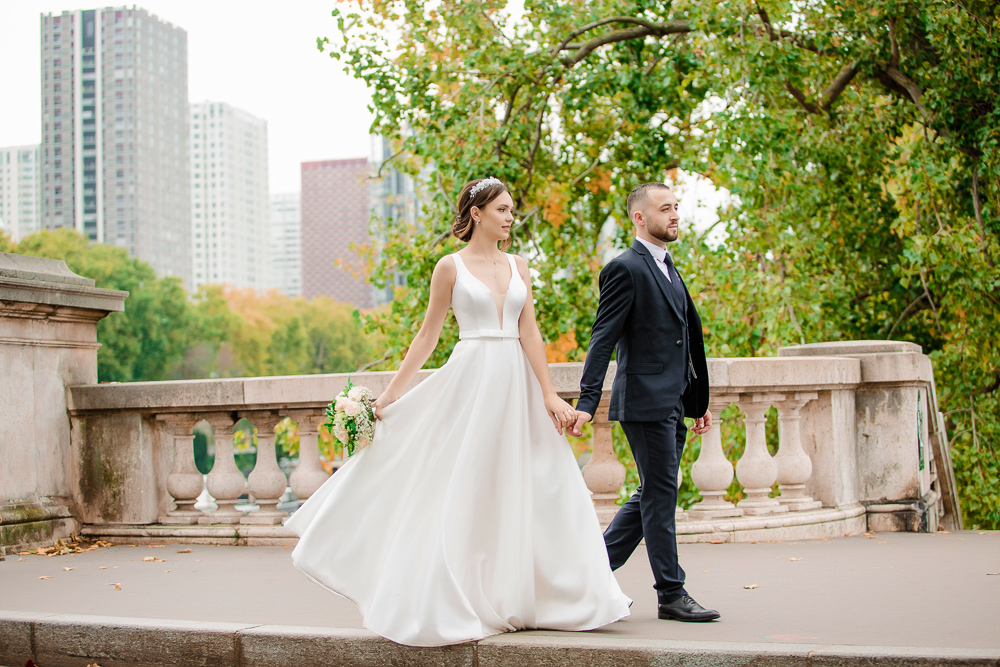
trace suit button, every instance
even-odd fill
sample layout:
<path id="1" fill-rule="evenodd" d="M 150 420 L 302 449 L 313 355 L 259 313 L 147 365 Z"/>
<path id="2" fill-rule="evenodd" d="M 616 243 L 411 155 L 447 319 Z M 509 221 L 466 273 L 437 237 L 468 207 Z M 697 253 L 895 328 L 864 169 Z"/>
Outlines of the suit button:
<path id="1" fill-rule="evenodd" d="M 681 340 L 677 340 L 676 343 L 677 346 L 681 346 L 683 345 L 683 341 Z"/>

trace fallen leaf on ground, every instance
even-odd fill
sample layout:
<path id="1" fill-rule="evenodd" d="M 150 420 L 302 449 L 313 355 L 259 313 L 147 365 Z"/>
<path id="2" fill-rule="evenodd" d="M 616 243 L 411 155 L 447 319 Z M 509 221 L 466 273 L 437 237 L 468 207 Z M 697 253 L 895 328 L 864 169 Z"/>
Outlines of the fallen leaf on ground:
<path id="1" fill-rule="evenodd" d="M 18 560 L 18 562 L 21 562 L 26 560 L 26 559 L 19 557 Z"/>
<path id="2" fill-rule="evenodd" d="M 192 553 L 194 549 L 188 548 L 186 549 L 177 550 L 176 553 L 182 554 L 185 553 Z"/>
<path id="3" fill-rule="evenodd" d="M 829 538 L 824 537 L 822 538 L 817 538 L 821 541 L 829 541 Z"/>
<path id="4" fill-rule="evenodd" d="M 148 548 L 152 549 L 165 548 L 165 545 L 147 545 L 147 549 Z"/>
<path id="5" fill-rule="evenodd" d="M 122 545 L 124 549 L 125 548 L 135 548 L 139 546 L 135 544 L 125 544 L 127 545 Z"/>
<path id="6" fill-rule="evenodd" d="M 951 534 L 951 531 L 945 530 L 938 530 L 937 532 L 940 534 Z"/>
<path id="7" fill-rule="evenodd" d="M 149 556 L 151 557 L 144 557 L 142 560 L 145 562 L 164 562 L 163 560 L 156 557 L 155 557 Z"/>
<path id="8" fill-rule="evenodd" d="M 879 542 L 877 543 L 879 544 L 886 544 L 886 541 L 881 541 Z"/>
<path id="9" fill-rule="evenodd" d="M 872 532 L 865 532 L 863 536 L 867 539 L 874 539 L 875 537 L 874 533 Z"/>
<path id="10" fill-rule="evenodd" d="M 287 545 L 286 545 L 282 547 L 284 548 L 282 549 L 288 549 L 291 547 Z M 983 533 L 981 534 L 986 534 L 984 533 Z"/>
<path id="11" fill-rule="evenodd" d="M 108 568 L 105 566 L 99 566 L 98 570 L 104 570 Z"/>
<path id="12" fill-rule="evenodd" d="M 723 544 L 724 542 L 724 540 L 710 540 L 710 544 Z"/>
<path id="13" fill-rule="evenodd" d="M 793 557 L 788 560 L 793 561 L 800 561 L 803 559 L 798 557 L 797 557 Z"/>
<path id="14" fill-rule="evenodd" d="M 62 569 L 65 571 L 71 571 L 75 569 L 74 567 L 63 567 Z"/>
<path id="15" fill-rule="evenodd" d="M 703 573 L 709 573 L 709 571 L 707 570 L 703 571 L 701 572 Z"/>
<path id="16" fill-rule="evenodd" d="M 115 590 L 121 590 L 121 584 L 119 583 L 110 583 L 106 585 L 113 586 Z"/>
<path id="17" fill-rule="evenodd" d="M 164 573 L 169 573 L 172 571 L 170 570 L 164 570 Z"/>
<path id="18" fill-rule="evenodd" d="M 847 537 L 851 535 L 852 533 L 852 531 L 847 531 L 844 536 Z"/>
<path id="19" fill-rule="evenodd" d="M 744 585 L 743 588 L 746 589 L 755 589 L 759 587 L 759 584 L 755 583 L 754 584 Z"/>
<path id="20" fill-rule="evenodd" d="M 89 663 L 87 667 L 101 667 L 99 664 L 95 663 Z"/>
<path id="21" fill-rule="evenodd" d="M 43 576 L 45 575 L 37 577 L 41 580 L 53 579 L 52 578 L 54 577 L 48 576 Z"/>

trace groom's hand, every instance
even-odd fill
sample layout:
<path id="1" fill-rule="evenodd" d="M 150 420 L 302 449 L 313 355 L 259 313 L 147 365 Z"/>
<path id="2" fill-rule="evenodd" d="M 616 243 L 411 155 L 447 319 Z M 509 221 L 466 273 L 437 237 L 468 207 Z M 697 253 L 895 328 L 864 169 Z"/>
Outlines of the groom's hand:
<path id="1" fill-rule="evenodd" d="M 705 416 L 695 419 L 691 430 L 696 434 L 700 435 L 708 432 L 712 427 L 712 415 L 710 410 L 706 410 Z"/>
<path id="2" fill-rule="evenodd" d="M 575 422 L 567 428 L 569 434 L 575 437 L 582 437 L 582 429 L 583 425 L 590 421 L 593 418 L 591 414 L 581 411 L 577 411 Z"/>

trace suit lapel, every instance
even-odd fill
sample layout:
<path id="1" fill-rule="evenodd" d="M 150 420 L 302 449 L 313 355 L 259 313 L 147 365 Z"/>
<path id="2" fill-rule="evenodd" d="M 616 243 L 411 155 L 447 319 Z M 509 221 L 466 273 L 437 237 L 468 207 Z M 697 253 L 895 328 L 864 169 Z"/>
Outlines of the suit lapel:
<path id="1" fill-rule="evenodd" d="M 680 307 L 677 302 L 678 298 L 675 290 L 656 264 L 656 260 L 651 255 L 644 245 L 640 241 L 636 240 L 633 244 L 632 249 L 642 256 L 647 267 L 651 272 L 664 297 L 674 312 L 680 322 L 685 322 L 686 320 L 680 311 Z"/>

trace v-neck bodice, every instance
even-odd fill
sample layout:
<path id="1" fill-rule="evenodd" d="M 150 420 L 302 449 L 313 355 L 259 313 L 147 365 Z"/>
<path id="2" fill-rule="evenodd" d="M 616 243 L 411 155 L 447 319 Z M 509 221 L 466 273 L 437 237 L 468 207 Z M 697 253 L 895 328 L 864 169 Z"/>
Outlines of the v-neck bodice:
<path id="1" fill-rule="evenodd" d="M 473 275 L 466 266 L 458 253 L 452 255 L 455 262 L 457 273 L 452 295 L 452 307 L 459 325 L 461 338 L 513 338 L 517 336 L 519 316 L 526 300 L 527 290 L 517 271 L 516 264 L 512 255 L 505 254 L 510 267 L 511 275 L 502 309 L 502 323 L 500 318 L 494 293 L 487 285 Z"/>

